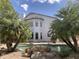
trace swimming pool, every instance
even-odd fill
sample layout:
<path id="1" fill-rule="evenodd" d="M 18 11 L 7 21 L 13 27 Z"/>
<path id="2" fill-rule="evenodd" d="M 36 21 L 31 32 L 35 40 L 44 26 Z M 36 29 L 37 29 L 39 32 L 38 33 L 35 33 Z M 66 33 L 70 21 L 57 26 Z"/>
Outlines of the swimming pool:
<path id="1" fill-rule="evenodd" d="M 21 51 L 25 51 L 26 48 L 30 48 L 35 45 L 42 46 L 46 46 L 52 50 L 53 51 L 58 51 L 58 52 L 71 50 L 72 49 L 67 46 L 68 45 L 62 44 L 40 44 L 42 43 L 38 44 L 25 44 L 27 43 L 23 44 L 24 43 L 20 44 L 17 46 L 17 50 L 18 49 Z"/>

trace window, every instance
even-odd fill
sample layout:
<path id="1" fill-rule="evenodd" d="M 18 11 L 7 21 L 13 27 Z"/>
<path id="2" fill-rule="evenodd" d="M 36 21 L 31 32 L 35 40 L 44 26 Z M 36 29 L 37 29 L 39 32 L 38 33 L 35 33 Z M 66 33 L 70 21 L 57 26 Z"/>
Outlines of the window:
<path id="1" fill-rule="evenodd" d="M 36 28 L 38 26 L 38 22 L 35 22 Z"/>
<path id="2" fill-rule="evenodd" d="M 40 20 L 40 27 L 42 27 L 42 22 Z"/>
<path id="3" fill-rule="evenodd" d="M 38 33 L 36 31 L 35 37 L 36 35 L 36 39 L 38 39 Z"/>
<path id="4" fill-rule="evenodd" d="M 40 34 L 40 38 L 42 41 L 42 31 Z"/>

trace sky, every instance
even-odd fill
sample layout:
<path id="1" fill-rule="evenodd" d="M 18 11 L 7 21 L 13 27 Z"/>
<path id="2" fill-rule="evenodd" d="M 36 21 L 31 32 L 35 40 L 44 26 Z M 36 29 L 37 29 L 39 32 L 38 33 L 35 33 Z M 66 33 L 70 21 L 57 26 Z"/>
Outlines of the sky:
<path id="1" fill-rule="evenodd" d="M 64 7 L 67 1 L 68 0 L 11 0 L 11 3 L 14 8 L 18 14 L 23 16 L 26 17 L 24 16 L 32 12 L 33 13 L 37 13 L 46 15 L 50 16 L 54 16 L 58 11 L 59 10 L 63 7 Z"/>

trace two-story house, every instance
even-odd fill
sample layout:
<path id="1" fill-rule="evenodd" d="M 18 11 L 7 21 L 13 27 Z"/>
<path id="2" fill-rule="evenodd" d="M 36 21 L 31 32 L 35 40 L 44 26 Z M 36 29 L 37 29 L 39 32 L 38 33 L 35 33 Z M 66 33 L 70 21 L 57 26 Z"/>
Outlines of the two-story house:
<path id="1" fill-rule="evenodd" d="M 29 13 L 25 18 L 26 21 L 27 19 L 30 23 L 30 28 L 32 32 L 32 39 L 31 37 L 30 41 L 40 41 L 38 42 L 43 41 L 50 41 L 50 37 L 48 36 L 48 32 L 50 29 L 50 25 L 52 21 L 56 19 L 55 17 L 48 16 L 36 13 Z"/>

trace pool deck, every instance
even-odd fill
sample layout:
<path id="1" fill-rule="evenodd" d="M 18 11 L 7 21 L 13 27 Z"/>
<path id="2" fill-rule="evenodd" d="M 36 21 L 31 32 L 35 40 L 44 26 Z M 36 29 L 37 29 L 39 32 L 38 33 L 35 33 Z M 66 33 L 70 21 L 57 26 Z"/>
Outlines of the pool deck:
<path id="1" fill-rule="evenodd" d="M 66 43 L 62 42 L 58 42 L 54 43 L 50 42 L 28 42 L 26 43 L 19 43 L 22 44 L 31 44 L 35 45 L 39 44 L 37 45 L 45 44 L 48 45 L 46 44 L 57 45 L 68 45 Z M 79 45 L 79 40 L 77 41 L 78 43 L 78 47 Z M 72 44 L 74 44 L 73 41 Z"/>

